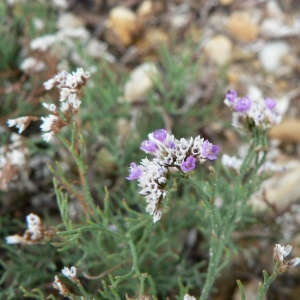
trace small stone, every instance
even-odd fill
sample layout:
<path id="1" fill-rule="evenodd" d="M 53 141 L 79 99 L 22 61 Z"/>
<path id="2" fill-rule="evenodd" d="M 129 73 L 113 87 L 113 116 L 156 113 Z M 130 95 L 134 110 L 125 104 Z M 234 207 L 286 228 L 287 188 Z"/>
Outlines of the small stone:
<path id="1" fill-rule="evenodd" d="M 258 192 L 254 193 L 250 198 L 248 203 L 252 207 L 255 212 L 262 212 L 269 208 L 270 210 L 270 206 L 275 206 L 279 211 L 284 210 L 292 204 L 299 199 L 300 189 L 300 167 L 299 162 L 294 161 L 289 164 L 285 163 L 282 167 L 287 169 L 281 172 L 276 174 L 267 180 L 262 183 L 261 188 Z M 264 201 L 264 196 L 267 201 Z"/>
<path id="2" fill-rule="evenodd" d="M 107 29 L 111 31 L 111 34 L 107 33 L 107 39 L 113 44 L 117 43 L 115 41 L 116 37 L 123 46 L 129 46 L 133 41 L 134 36 L 137 32 L 139 28 L 138 24 L 137 17 L 134 12 L 129 9 L 124 7 L 119 6 L 114 8 L 110 11 L 108 20 L 106 26 Z"/>
<path id="3" fill-rule="evenodd" d="M 129 81 L 125 84 L 124 91 L 124 96 L 126 101 L 130 103 L 139 102 L 145 100 L 146 95 L 153 86 L 153 81 L 157 77 L 159 73 L 157 68 L 154 63 L 149 62 L 145 62 L 137 67 L 131 72 Z"/>
<path id="4" fill-rule="evenodd" d="M 258 36 L 259 32 L 259 28 L 257 24 L 249 15 L 249 14 L 242 12 L 235 12 L 237 13 L 233 13 L 229 20 L 228 19 L 227 27 L 232 36 L 238 40 L 242 42 L 251 42 L 256 40 Z"/>
<path id="5" fill-rule="evenodd" d="M 230 40 L 225 36 L 221 35 L 215 35 L 204 47 L 204 51 L 208 57 L 218 65 L 222 65 L 229 61 L 231 57 L 232 51 L 232 44 Z"/>
<path id="6" fill-rule="evenodd" d="M 72 13 L 62 13 L 59 18 L 57 22 L 57 26 L 59 29 L 70 28 L 75 28 L 82 27 L 85 25 L 83 19 Z"/>
<path id="7" fill-rule="evenodd" d="M 229 85 L 235 87 L 239 85 L 237 84 L 241 81 L 241 77 L 240 74 L 242 74 L 243 70 L 243 69 L 240 64 L 231 64 L 229 68 L 228 69 L 227 74 L 227 78 Z"/>
<path id="8" fill-rule="evenodd" d="M 190 16 L 191 14 L 189 5 L 185 4 L 181 4 L 183 5 L 173 6 L 171 6 L 170 9 L 170 21 L 172 28 L 176 29 L 180 29 L 185 27 L 188 23 L 190 19 Z"/>
<path id="9" fill-rule="evenodd" d="M 284 56 L 289 54 L 290 52 L 290 48 L 289 44 L 283 41 L 278 41 L 274 42 L 271 42 L 266 44 L 259 54 L 259 59 L 262 66 L 265 71 L 272 72 L 277 70 L 278 68 L 282 66 L 282 60 Z"/>
<path id="10" fill-rule="evenodd" d="M 154 6 L 152 1 L 146 0 L 145 2 L 144 0 L 138 8 L 137 11 L 137 15 L 140 21 L 143 23 L 149 20 L 152 16 L 154 12 Z"/>
<path id="11" fill-rule="evenodd" d="M 266 14 L 267 12 L 268 16 L 273 17 L 279 19 L 283 18 L 284 16 L 284 15 L 277 1 L 273 0 L 269 1 L 267 1 L 266 6 Z"/>
<path id="12" fill-rule="evenodd" d="M 168 43 L 169 39 L 168 35 L 161 29 L 159 28 L 149 27 L 146 31 L 143 37 L 136 44 L 136 46 L 140 52 L 145 52 L 149 50 L 158 48 L 158 47 Z"/>
<path id="13" fill-rule="evenodd" d="M 116 123 L 117 133 L 118 131 L 118 137 L 121 142 L 124 141 L 125 141 L 131 136 L 129 135 L 133 135 L 133 131 L 128 120 L 129 119 L 123 118 L 119 118 Z"/>
<path id="14" fill-rule="evenodd" d="M 277 139 L 283 142 L 288 143 L 300 143 L 300 120 L 294 119 L 286 119 L 281 122 L 281 123 L 274 127 L 269 131 L 269 137 L 273 139 Z"/>
<path id="15" fill-rule="evenodd" d="M 233 1 L 234 0 L 220 0 L 220 4 L 224 6 L 231 4 Z"/>
<path id="16" fill-rule="evenodd" d="M 272 18 L 268 18 L 263 21 L 261 25 L 260 32 L 262 36 L 269 38 L 279 38 L 291 36 L 298 36 L 300 33 L 300 21 L 298 20 L 294 20 L 293 25 L 291 26 L 286 25 L 280 20 Z"/>

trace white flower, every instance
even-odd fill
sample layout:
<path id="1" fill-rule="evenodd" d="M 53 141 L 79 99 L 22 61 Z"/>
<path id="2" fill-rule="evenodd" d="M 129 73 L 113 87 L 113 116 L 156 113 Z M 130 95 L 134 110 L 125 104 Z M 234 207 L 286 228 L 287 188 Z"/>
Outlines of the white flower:
<path id="1" fill-rule="evenodd" d="M 67 277 L 68 277 L 68 279 L 72 280 L 72 281 L 77 278 L 76 275 L 76 273 L 77 271 L 75 266 L 72 266 L 70 270 L 68 267 L 64 267 L 64 269 L 62 269 L 62 273 Z"/>
<path id="2" fill-rule="evenodd" d="M 161 219 L 162 213 L 162 209 L 157 209 L 153 214 L 153 222 L 155 223 Z"/>
<path id="3" fill-rule="evenodd" d="M 36 215 L 32 213 L 26 217 L 27 222 L 27 226 L 28 228 L 23 235 L 24 236 L 16 235 L 6 237 L 6 243 L 9 244 L 18 244 L 16 243 L 23 244 L 27 244 L 29 245 L 34 244 L 38 242 L 43 238 L 44 232 L 41 219 Z"/>
<path id="4" fill-rule="evenodd" d="M 20 167 L 25 165 L 27 160 L 26 161 L 26 157 L 27 151 L 25 150 L 14 149 L 12 150 L 11 150 L 8 156 L 11 164 Z"/>
<path id="5" fill-rule="evenodd" d="M 68 99 L 68 103 L 74 108 L 72 109 L 78 110 L 80 106 L 81 102 L 77 97 L 77 95 L 75 94 L 70 94 Z"/>
<path id="6" fill-rule="evenodd" d="M 67 88 L 61 88 L 60 93 L 60 101 L 63 101 L 67 99 L 71 92 L 71 89 Z"/>
<path id="7" fill-rule="evenodd" d="M 291 260 L 287 263 L 288 267 L 293 267 L 299 264 L 300 262 L 300 258 L 297 257 Z"/>
<path id="8" fill-rule="evenodd" d="M 239 171 L 240 168 L 242 164 L 242 159 L 240 159 L 234 156 L 230 156 L 226 154 L 223 154 L 221 161 L 224 167 L 231 168 L 237 171 Z"/>
<path id="9" fill-rule="evenodd" d="M 26 217 L 27 225 L 28 223 L 28 228 L 31 229 L 41 226 L 42 224 L 41 220 L 39 216 L 32 213 L 30 214 Z"/>
<path id="10" fill-rule="evenodd" d="M 60 108 L 63 113 L 66 113 L 69 109 L 69 103 L 67 102 L 62 102 Z"/>
<path id="11" fill-rule="evenodd" d="M 78 82 L 77 80 L 73 75 L 69 74 L 68 75 L 66 79 L 66 86 L 71 89 L 75 89 L 77 86 Z"/>
<path id="12" fill-rule="evenodd" d="M 58 8 L 61 9 L 67 9 L 68 7 L 69 6 L 67 1 L 65 0 L 51 0 L 53 5 Z"/>
<path id="13" fill-rule="evenodd" d="M 43 84 L 46 90 L 49 90 L 53 88 L 56 82 L 54 79 L 51 79 L 45 82 L 43 83 L 45 84 Z"/>
<path id="14" fill-rule="evenodd" d="M 52 138 L 54 134 L 51 130 L 50 132 L 46 133 L 43 134 L 42 137 L 44 141 L 49 142 Z"/>
<path id="15" fill-rule="evenodd" d="M 278 273 L 284 273 L 288 268 L 293 267 L 299 264 L 300 262 L 300 258 L 295 258 L 289 261 L 284 261 L 284 258 L 289 255 L 292 249 L 292 247 L 291 245 L 287 245 L 286 247 L 279 244 L 276 244 L 273 251 L 273 258 L 275 266 L 276 269 Z"/>
<path id="16" fill-rule="evenodd" d="M 21 117 L 14 119 L 9 119 L 7 122 L 8 126 L 11 127 L 15 126 L 19 129 L 18 132 L 19 134 L 23 132 L 29 124 L 28 123 L 29 119 L 28 116 L 23 116 L 25 117 Z"/>
<path id="17" fill-rule="evenodd" d="M 90 77 L 90 73 L 88 71 L 84 71 L 83 68 L 77 68 L 77 70 L 71 74 L 76 78 L 76 79 L 78 83 L 82 83 L 83 82 L 82 78 L 88 79 Z"/>
<path id="18" fill-rule="evenodd" d="M 67 296 L 70 292 L 67 288 L 61 281 L 58 276 L 55 276 L 55 279 L 53 283 L 53 287 L 59 291 L 61 295 Z"/>
<path id="19" fill-rule="evenodd" d="M 147 204 L 148 203 L 150 204 L 146 207 L 146 211 L 153 215 L 153 219 L 154 223 L 161 219 L 162 211 L 159 207 L 160 201 L 167 195 L 167 191 L 162 188 L 167 181 L 166 177 L 169 170 L 166 167 L 162 166 L 156 161 L 149 161 L 147 158 L 142 160 L 140 168 L 143 171 L 138 179 L 139 185 L 142 189 L 139 193 L 145 196 Z"/>
<path id="20" fill-rule="evenodd" d="M 51 131 L 52 129 L 53 124 L 58 121 L 58 117 L 54 115 L 50 115 L 46 117 L 41 117 L 41 118 L 43 122 L 40 126 L 41 130 L 44 131 Z"/>
<path id="21" fill-rule="evenodd" d="M 34 26 L 37 30 L 43 30 L 45 26 L 44 21 L 39 18 L 34 17 L 33 19 L 32 17 L 32 22 Z"/>
<path id="22" fill-rule="evenodd" d="M 24 72 L 40 72 L 46 69 L 46 64 L 42 61 L 40 61 L 32 57 L 27 57 L 22 63 L 20 67 Z"/>
<path id="23" fill-rule="evenodd" d="M 30 48 L 33 50 L 39 50 L 43 52 L 44 52 L 50 48 L 51 46 L 55 44 L 57 40 L 57 36 L 55 35 L 44 35 L 44 36 L 33 39 L 30 43 Z"/>
<path id="24" fill-rule="evenodd" d="M 274 248 L 274 250 L 273 254 L 274 260 L 279 260 L 277 261 L 283 262 L 284 258 L 289 255 L 292 249 L 292 247 L 291 245 L 287 245 L 286 247 L 279 245 L 281 244 L 276 244 Z"/>
<path id="25" fill-rule="evenodd" d="M 42 103 L 43 106 L 48 110 L 53 113 L 56 113 L 57 111 L 56 105 L 54 104 Z"/>
<path id="26" fill-rule="evenodd" d="M 6 243 L 9 244 L 20 244 L 18 243 L 22 244 L 24 241 L 23 237 L 18 235 L 14 235 L 6 237 Z"/>
<path id="27" fill-rule="evenodd" d="M 183 300 L 195 300 L 197 299 L 193 296 L 188 295 L 190 294 L 186 294 L 185 293 L 184 298 Z"/>
<path id="28" fill-rule="evenodd" d="M 70 39 L 79 39 L 83 42 L 85 42 L 89 39 L 90 35 L 89 31 L 86 28 L 82 27 L 79 27 L 75 28 L 64 28 L 57 32 L 57 38 L 62 41 Z"/>

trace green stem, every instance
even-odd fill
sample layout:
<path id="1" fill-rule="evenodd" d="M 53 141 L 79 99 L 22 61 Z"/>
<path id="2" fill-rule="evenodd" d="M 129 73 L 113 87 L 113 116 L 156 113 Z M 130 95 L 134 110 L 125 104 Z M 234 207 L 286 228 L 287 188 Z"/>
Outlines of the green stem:
<path id="1" fill-rule="evenodd" d="M 131 235 L 129 232 L 125 235 L 128 239 L 128 243 L 130 247 L 132 256 L 133 264 L 133 269 L 134 269 L 137 276 L 140 280 L 140 288 L 139 297 L 140 297 L 144 294 L 145 286 L 144 277 L 142 273 L 140 272 L 138 262 L 138 257 L 135 246 L 132 239 Z"/>
<path id="2" fill-rule="evenodd" d="M 87 169 L 84 162 L 81 157 L 77 153 L 77 152 L 68 141 L 62 134 L 58 133 L 58 136 L 66 148 L 69 150 L 73 157 L 77 165 L 81 175 L 82 183 L 85 197 L 84 198 L 85 201 L 88 205 L 90 210 L 91 210 L 88 215 L 89 218 L 90 214 L 93 215 L 94 219 L 99 222 L 100 221 L 96 214 L 97 210 L 97 208 L 91 195 L 87 177 Z M 92 210 L 95 213 L 91 213 Z"/>
<path id="3" fill-rule="evenodd" d="M 268 272 L 264 270 L 263 273 L 264 277 L 264 281 L 263 285 L 260 284 L 259 290 L 259 294 L 256 300 L 263 300 L 267 292 L 267 291 L 272 283 L 277 277 L 278 273 L 277 274 L 276 269 L 274 269 L 273 272 L 269 278 L 267 273 Z"/>

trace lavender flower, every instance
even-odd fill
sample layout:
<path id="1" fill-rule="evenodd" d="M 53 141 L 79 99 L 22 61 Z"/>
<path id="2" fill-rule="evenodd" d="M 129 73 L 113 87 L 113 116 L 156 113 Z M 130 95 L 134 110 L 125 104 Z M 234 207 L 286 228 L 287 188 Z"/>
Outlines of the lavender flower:
<path id="1" fill-rule="evenodd" d="M 125 178 L 128 180 L 133 180 L 138 179 L 141 175 L 143 171 L 138 167 L 136 163 L 132 162 L 130 165 L 130 173 L 128 177 Z"/>
<path id="2" fill-rule="evenodd" d="M 189 156 L 181 165 L 181 170 L 184 172 L 188 172 L 194 169 L 196 165 L 196 160 L 193 156 Z"/>
<path id="3" fill-rule="evenodd" d="M 168 134 L 166 130 L 162 129 L 158 129 L 160 130 L 155 130 L 153 134 L 154 138 L 160 141 L 160 142 L 164 142 Z"/>
<path id="4" fill-rule="evenodd" d="M 153 141 L 149 140 L 145 140 L 147 141 L 143 141 L 141 145 L 140 149 L 146 152 L 146 153 L 148 152 L 152 153 L 156 152 L 158 148 L 157 148 L 156 144 Z"/>
<path id="5" fill-rule="evenodd" d="M 271 98 L 266 98 L 265 100 L 265 104 L 267 109 L 272 110 L 275 108 L 276 104 L 276 102 Z"/>
<path id="6" fill-rule="evenodd" d="M 237 92 L 234 90 L 229 90 L 226 95 L 226 99 L 230 101 L 230 102 L 234 102 L 237 96 Z"/>
<path id="7" fill-rule="evenodd" d="M 244 112 L 248 111 L 251 107 L 252 102 L 250 98 L 247 96 L 243 98 L 242 98 L 236 102 L 235 106 L 235 110 L 239 112 Z"/>
<path id="8" fill-rule="evenodd" d="M 208 140 L 206 140 L 203 144 L 203 148 L 202 155 L 210 160 L 213 160 L 217 159 L 217 156 L 216 156 L 219 151 L 219 147 L 208 142 Z"/>

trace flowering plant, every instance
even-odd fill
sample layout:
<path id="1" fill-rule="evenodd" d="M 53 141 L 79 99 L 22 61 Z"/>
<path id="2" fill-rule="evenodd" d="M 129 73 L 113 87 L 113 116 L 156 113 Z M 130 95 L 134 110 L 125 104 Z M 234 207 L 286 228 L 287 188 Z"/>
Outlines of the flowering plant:
<path id="1" fill-rule="evenodd" d="M 126 180 L 133 180 L 137 179 L 141 188 L 140 194 L 145 196 L 148 204 L 145 210 L 152 215 L 154 223 L 161 219 L 162 213 L 161 203 L 168 193 L 164 188 L 171 173 L 171 168 L 175 168 L 184 173 L 192 171 L 196 166 L 197 161 L 202 164 L 207 160 L 205 159 L 213 160 L 217 159 L 217 154 L 219 151 L 219 147 L 202 138 L 199 136 L 194 139 L 191 137 L 189 141 L 183 138 L 179 140 L 172 135 L 168 134 L 166 130 L 162 129 L 158 129 L 148 135 L 149 139 L 142 142 L 140 149 L 147 153 L 154 155 L 152 162 L 146 158 L 141 161 L 141 166 L 133 162 L 130 166 L 130 173 Z"/>

